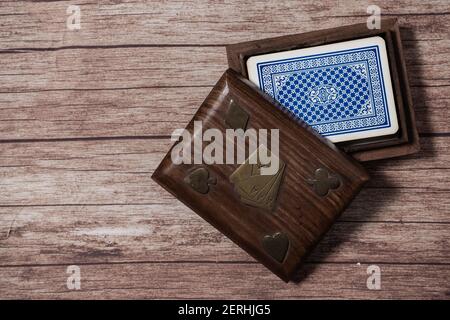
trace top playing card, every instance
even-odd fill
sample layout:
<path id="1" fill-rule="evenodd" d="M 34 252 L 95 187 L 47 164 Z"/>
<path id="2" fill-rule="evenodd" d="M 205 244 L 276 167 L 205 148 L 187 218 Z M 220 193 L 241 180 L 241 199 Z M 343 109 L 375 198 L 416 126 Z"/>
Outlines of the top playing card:
<path id="1" fill-rule="evenodd" d="M 317 131 L 333 142 L 339 142 L 393 134 L 398 131 L 397 116 L 390 75 L 385 43 L 381 37 L 372 37 L 367 38 L 308 48 L 250 57 L 247 62 L 247 68 L 250 80 L 256 84 L 265 92 L 274 98 L 295 117 L 301 119 L 310 125 Z"/>

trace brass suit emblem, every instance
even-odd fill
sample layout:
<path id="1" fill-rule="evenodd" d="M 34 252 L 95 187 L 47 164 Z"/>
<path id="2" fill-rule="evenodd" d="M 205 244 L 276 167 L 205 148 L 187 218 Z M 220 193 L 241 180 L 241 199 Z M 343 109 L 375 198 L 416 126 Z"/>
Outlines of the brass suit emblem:
<path id="1" fill-rule="evenodd" d="M 240 166 L 234 171 L 230 177 L 230 181 L 234 184 L 235 189 L 240 196 L 242 202 L 248 205 L 273 211 L 285 168 L 285 163 L 278 158 L 279 164 L 277 172 L 272 175 L 261 175 L 261 169 L 263 166 L 258 158 L 258 149 Z M 271 155 L 272 159 L 274 159 L 275 155 Z M 255 159 L 251 161 L 250 159 Z"/>
<path id="2" fill-rule="evenodd" d="M 245 130 L 247 126 L 247 124 L 249 120 L 249 115 L 238 105 L 232 100 L 230 103 L 230 106 L 228 110 L 226 115 L 225 122 L 229 127 L 236 130 L 236 129 L 240 129 Z"/>
<path id="3" fill-rule="evenodd" d="M 211 178 L 209 172 L 207 169 L 203 168 L 197 168 L 189 174 L 184 178 L 184 182 L 188 184 L 191 188 L 198 192 L 202 194 L 206 194 L 209 192 L 211 183 L 212 184 L 216 184 L 216 179 L 212 177 Z"/>
<path id="4" fill-rule="evenodd" d="M 327 169 L 323 168 L 318 168 L 315 172 L 315 178 L 306 180 L 312 186 L 317 195 L 321 196 L 325 196 L 328 194 L 329 190 L 336 189 L 340 186 L 341 182 L 338 175 L 334 175 L 329 173 Z"/>
<path id="5" fill-rule="evenodd" d="M 282 263 L 284 260 L 289 247 L 289 238 L 284 233 L 278 232 L 272 235 L 267 235 L 262 239 L 262 244 L 267 253 L 273 258 L 279 262 Z"/>

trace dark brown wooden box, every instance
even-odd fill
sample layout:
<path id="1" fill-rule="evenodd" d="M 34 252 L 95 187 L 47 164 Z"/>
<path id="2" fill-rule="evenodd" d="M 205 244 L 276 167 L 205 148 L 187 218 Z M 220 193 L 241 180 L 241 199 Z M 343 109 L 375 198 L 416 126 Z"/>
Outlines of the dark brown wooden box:
<path id="1" fill-rule="evenodd" d="M 246 61 L 252 56 L 315 46 L 375 36 L 381 36 L 386 43 L 393 88 L 399 122 L 399 132 L 394 136 L 375 139 L 367 139 L 337 144 L 341 149 L 350 154 L 359 161 L 367 161 L 401 156 L 416 153 L 420 148 L 413 107 L 402 49 L 399 27 L 396 19 L 386 19 L 381 21 L 381 29 L 370 30 L 365 23 L 305 33 L 234 44 L 227 46 L 227 52 L 229 67 L 247 77 Z"/>
<path id="2" fill-rule="evenodd" d="M 171 150 L 183 141 L 177 141 L 151 177 L 164 188 L 227 236 L 256 259 L 285 281 L 292 280 L 298 267 L 309 253 L 351 201 L 368 179 L 368 175 L 358 162 L 341 151 L 309 127 L 286 116 L 280 105 L 239 74 L 230 69 L 224 74 L 196 113 L 186 129 L 192 134 L 194 133 L 194 121 L 203 121 L 203 129 L 216 128 L 222 132 L 240 122 L 230 121 L 230 114 L 237 108 L 241 114 L 249 117 L 241 117 L 240 124 L 248 129 L 279 129 L 279 157 L 284 164 L 283 170 L 279 172 L 279 187 L 275 193 L 274 204 L 271 208 L 258 206 L 244 201 L 242 194 L 238 191 L 239 183 L 232 182 L 234 174 L 238 168 L 242 168 L 240 164 L 173 164 L 171 157 Z"/>

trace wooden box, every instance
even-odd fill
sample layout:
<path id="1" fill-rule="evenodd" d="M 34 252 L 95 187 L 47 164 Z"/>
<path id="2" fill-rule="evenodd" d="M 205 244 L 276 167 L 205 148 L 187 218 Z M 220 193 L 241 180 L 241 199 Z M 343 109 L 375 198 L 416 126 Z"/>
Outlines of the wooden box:
<path id="1" fill-rule="evenodd" d="M 285 281 L 292 280 L 298 267 L 351 201 L 369 178 L 365 170 L 353 159 L 341 151 L 306 125 L 287 117 L 280 105 L 239 74 L 230 69 L 220 79 L 186 128 L 193 137 L 202 133 L 195 130 L 195 121 L 202 121 L 203 130 L 214 128 L 225 134 L 226 129 L 279 129 L 279 169 L 271 175 L 261 176 L 261 165 L 247 163 L 252 155 L 248 154 L 246 162 L 239 164 L 173 164 L 172 151 L 183 143 L 189 144 L 193 151 L 195 142 L 179 138 L 151 177 L 159 184 Z"/>
<path id="2" fill-rule="evenodd" d="M 246 62 L 250 57 L 264 54 L 316 46 L 375 36 L 379 36 L 385 39 L 393 88 L 399 124 L 399 130 L 397 135 L 343 142 L 337 144 L 341 149 L 350 154 L 359 161 L 368 161 L 412 154 L 419 150 L 419 140 L 411 97 L 401 43 L 399 27 L 396 19 L 387 19 L 381 21 L 381 29 L 369 30 L 365 23 L 330 29 L 247 42 L 235 44 L 227 46 L 228 66 L 247 78 Z"/>

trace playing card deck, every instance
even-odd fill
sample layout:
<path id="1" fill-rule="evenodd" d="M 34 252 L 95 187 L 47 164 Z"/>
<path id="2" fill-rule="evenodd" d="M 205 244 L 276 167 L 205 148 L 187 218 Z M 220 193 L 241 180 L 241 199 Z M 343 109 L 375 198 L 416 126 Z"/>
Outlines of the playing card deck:
<path id="1" fill-rule="evenodd" d="M 397 115 L 391 82 L 385 42 L 380 36 L 314 47 L 268 54 L 250 57 L 247 61 L 248 78 L 262 90 L 274 98 L 295 117 L 304 121 L 333 142 L 347 141 L 395 134 L 398 130 Z"/>
<path id="2" fill-rule="evenodd" d="M 251 80 L 264 92 L 279 102 L 290 117 L 306 123 L 359 161 L 368 161 L 412 154 L 419 150 L 419 140 L 403 54 L 399 27 L 396 19 L 386 19 L 381 21 L 381 29 L 368 30 L 366 23 L 349 26 L 240 43 L 227 46 L 228 63 L 230 67 Z"/>

